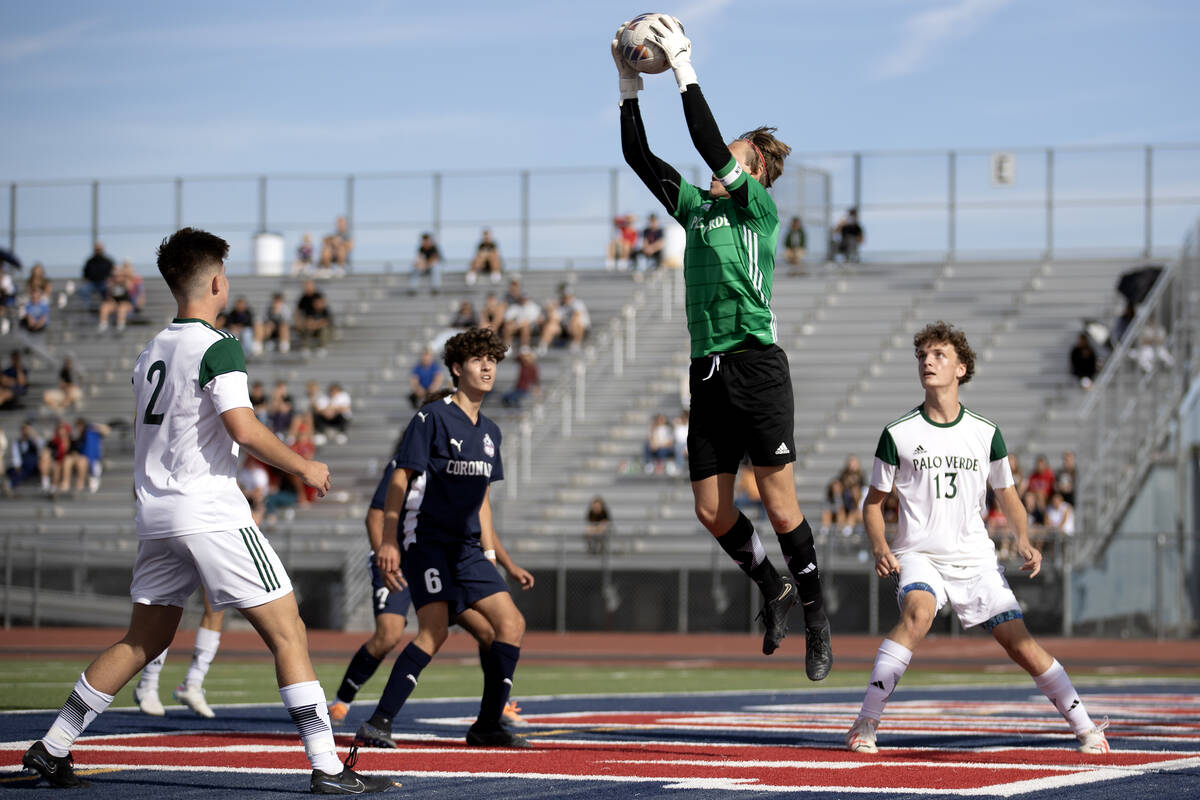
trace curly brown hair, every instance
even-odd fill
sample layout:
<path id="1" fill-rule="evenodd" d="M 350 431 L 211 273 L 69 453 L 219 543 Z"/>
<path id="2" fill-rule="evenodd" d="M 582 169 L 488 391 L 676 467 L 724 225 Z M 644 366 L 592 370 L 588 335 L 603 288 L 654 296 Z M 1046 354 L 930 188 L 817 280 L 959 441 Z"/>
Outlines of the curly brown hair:
<path id="1" fill-rule="evenodd" d="M 960 386 L 969 382 L 974 375 L 975 367 L 975 353 L 968 343 L 964 332 L 949 323 L 940 320 L 935 323 L 929 324 L 915 334 L 913 338 L 914 351 L 918 351 L 932 343 L 947 343 L 953 346 L 960 361 L 966 369 L 965 374 L 959 380 Z"/>
<path id="2" fill-rule="evenodd" d="M 505 359 L 507 349 L 498 335 L 491 328 L 473 327 L 450 338 L 445 344 L 443 362 L 450 372 L 454 384 L 457 388 L 459 379 L 452 368 L 455 363 L 461 365 L 473 357 L 492 356 L 498 364 Z"/>
<path id="3" fill-rule="evenodd" d="M 744 140 L 752 144 L 754 153 L 747 163 L 750 172 L 754 172 L 760 164 L 761 157 L 764 171 L 762 184 L 769 188 L 782 173 L 784 161 L 791 151 L 791 147 L 774 137 L 775 127 L 760 126 L 739 136 L 739 140 Z"/>

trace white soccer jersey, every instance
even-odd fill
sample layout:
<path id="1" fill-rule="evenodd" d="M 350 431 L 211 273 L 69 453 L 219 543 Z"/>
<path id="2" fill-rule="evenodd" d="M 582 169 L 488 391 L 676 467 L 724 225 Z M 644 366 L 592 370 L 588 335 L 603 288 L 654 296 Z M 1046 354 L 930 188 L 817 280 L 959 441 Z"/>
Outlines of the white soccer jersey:
<path id="1" fill-rule="evenodd" d="M 236 483 L 239 449 L 226 430 L 219 415 L 233 408 L 251 407 L 243 350 L 238 340 L 198 319 L 175 319 L 148 344 L 135 363 L 133 378 L 135 398 L 135 452 L 134 473 L 137 504 L 136 527 L 140 538 L 162 538 L 192 533 L 235 530 L 254 526 L 249 505 Z"/>
<path id="2" fill-rule="evenodd" d="M 973 566 L 996 561 L 995 549 L 984 524 L 987 484 L 1000 488 L 1013 485 L 1005 444 L 997 425 L 961 406 L 958 418 L 949 424 L 930 421 L 921 406 L 886 426 L 880 438 L 875 457 L 871 485 L 885 493 L 897 487 L 900 504 L 899 528 L 891 549 L 896 556 L 915 550 L 936 563 L 949 566 Z"/>

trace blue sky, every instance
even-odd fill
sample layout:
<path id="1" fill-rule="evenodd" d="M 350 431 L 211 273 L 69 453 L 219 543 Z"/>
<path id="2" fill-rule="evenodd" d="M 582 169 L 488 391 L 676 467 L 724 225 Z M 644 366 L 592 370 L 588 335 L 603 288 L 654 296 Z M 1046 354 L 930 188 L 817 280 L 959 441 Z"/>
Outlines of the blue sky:
<path id="1" fill-rule="evenodd" d="M 615 77 L 607 44 L 619 22 L 645 9 L 625 2 L 457 2 L 438 4 L 391 2 L 109 2 L 0 0 L 0 181 L 65 177 L 204 175 L 213 173 L 415 171 L 620 164 Z M 868 150 L 1200 141 L 1200 106 L 1195 103 L 1200 4 L 1181 0 L 686 0 L 673 8 L 693 40 L 698 76 L 726 137 L 762 123 L 774 124 L 798 153 Z M 642 102 L 651 143 L 659 154 L 677 164 L 695 164 L 672 78 L 648 75 Z"/>

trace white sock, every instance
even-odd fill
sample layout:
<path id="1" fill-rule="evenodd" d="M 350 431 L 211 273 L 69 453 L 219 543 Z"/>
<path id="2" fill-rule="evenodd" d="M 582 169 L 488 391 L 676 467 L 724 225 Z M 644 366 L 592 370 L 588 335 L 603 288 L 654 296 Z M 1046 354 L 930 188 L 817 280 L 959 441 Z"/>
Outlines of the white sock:
<path id="1" fill-rule="evenodd" d="M 908 666 L 912 656 L 912 651 L 890 639 L 884 639 L 879 648 L 870 674 L 869 683 L 859 715 L 877 720 L 881 718 L 884 707 Z"/>
<path id="2" fill-rule="evenodd" d="M 113 696 L 105 694 L 93 688 L 82 673 L 56 719 L 42 741 L 47 750 L 55 757 L 64 757 L 68 755 L 72 744 L 96 717 L 105 711 L 113 701 Z"/>
<path id="3" fill-rule="evenodd" d="M 291 685 L 279 688 L 282 701 L 296 725 L 304 744 L 307 755 L 313 768 L 332 775 L 340 774 L 343 767 L 336 755 L 335 744 L 325 696 L 320 683 L 316 680 Z"/>
<path id="4" fill-rule="evenodd" d="M 1095 727 L 1065 670 L 1055 658 L 1048 670 L 1034 678 L 1035 684 L 1055 706 L 1059 712 L 1066 720 L 1076 734 L 1083 733 Z"/>
<path id="5" fill-rule="evenodd" d="M 203 681 L 218 650 L 221 635 L 220 631 L 216 631 L 201 627 L 196 630 L 193 658 L 184 682 L 188 686 L 198 687 L 202 685 Z"/>
<path id="6" fill-rule="evenodd" d="M 146 664 L 142 671 L 136 688 L 140 692 L 157 692 L 159 685 L 159 677 L 165 663 L 168 650 L 164 649 L 158 656 Z"/>

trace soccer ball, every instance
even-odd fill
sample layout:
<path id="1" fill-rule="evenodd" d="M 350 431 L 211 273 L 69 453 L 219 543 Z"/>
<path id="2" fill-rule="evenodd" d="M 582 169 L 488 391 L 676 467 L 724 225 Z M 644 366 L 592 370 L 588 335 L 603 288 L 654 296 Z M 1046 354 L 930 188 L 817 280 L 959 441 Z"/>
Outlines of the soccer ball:
<path id="1" fill-rule="evenodd" d="M 637 16 L 626 25 L 618 41 L 618 51 L 625 61 L 640 72 L 647 74 L 659 74 L 670 68 L 664 51 L 651 38 L 650 25 L 660 14 L 646 13 Z"/>

